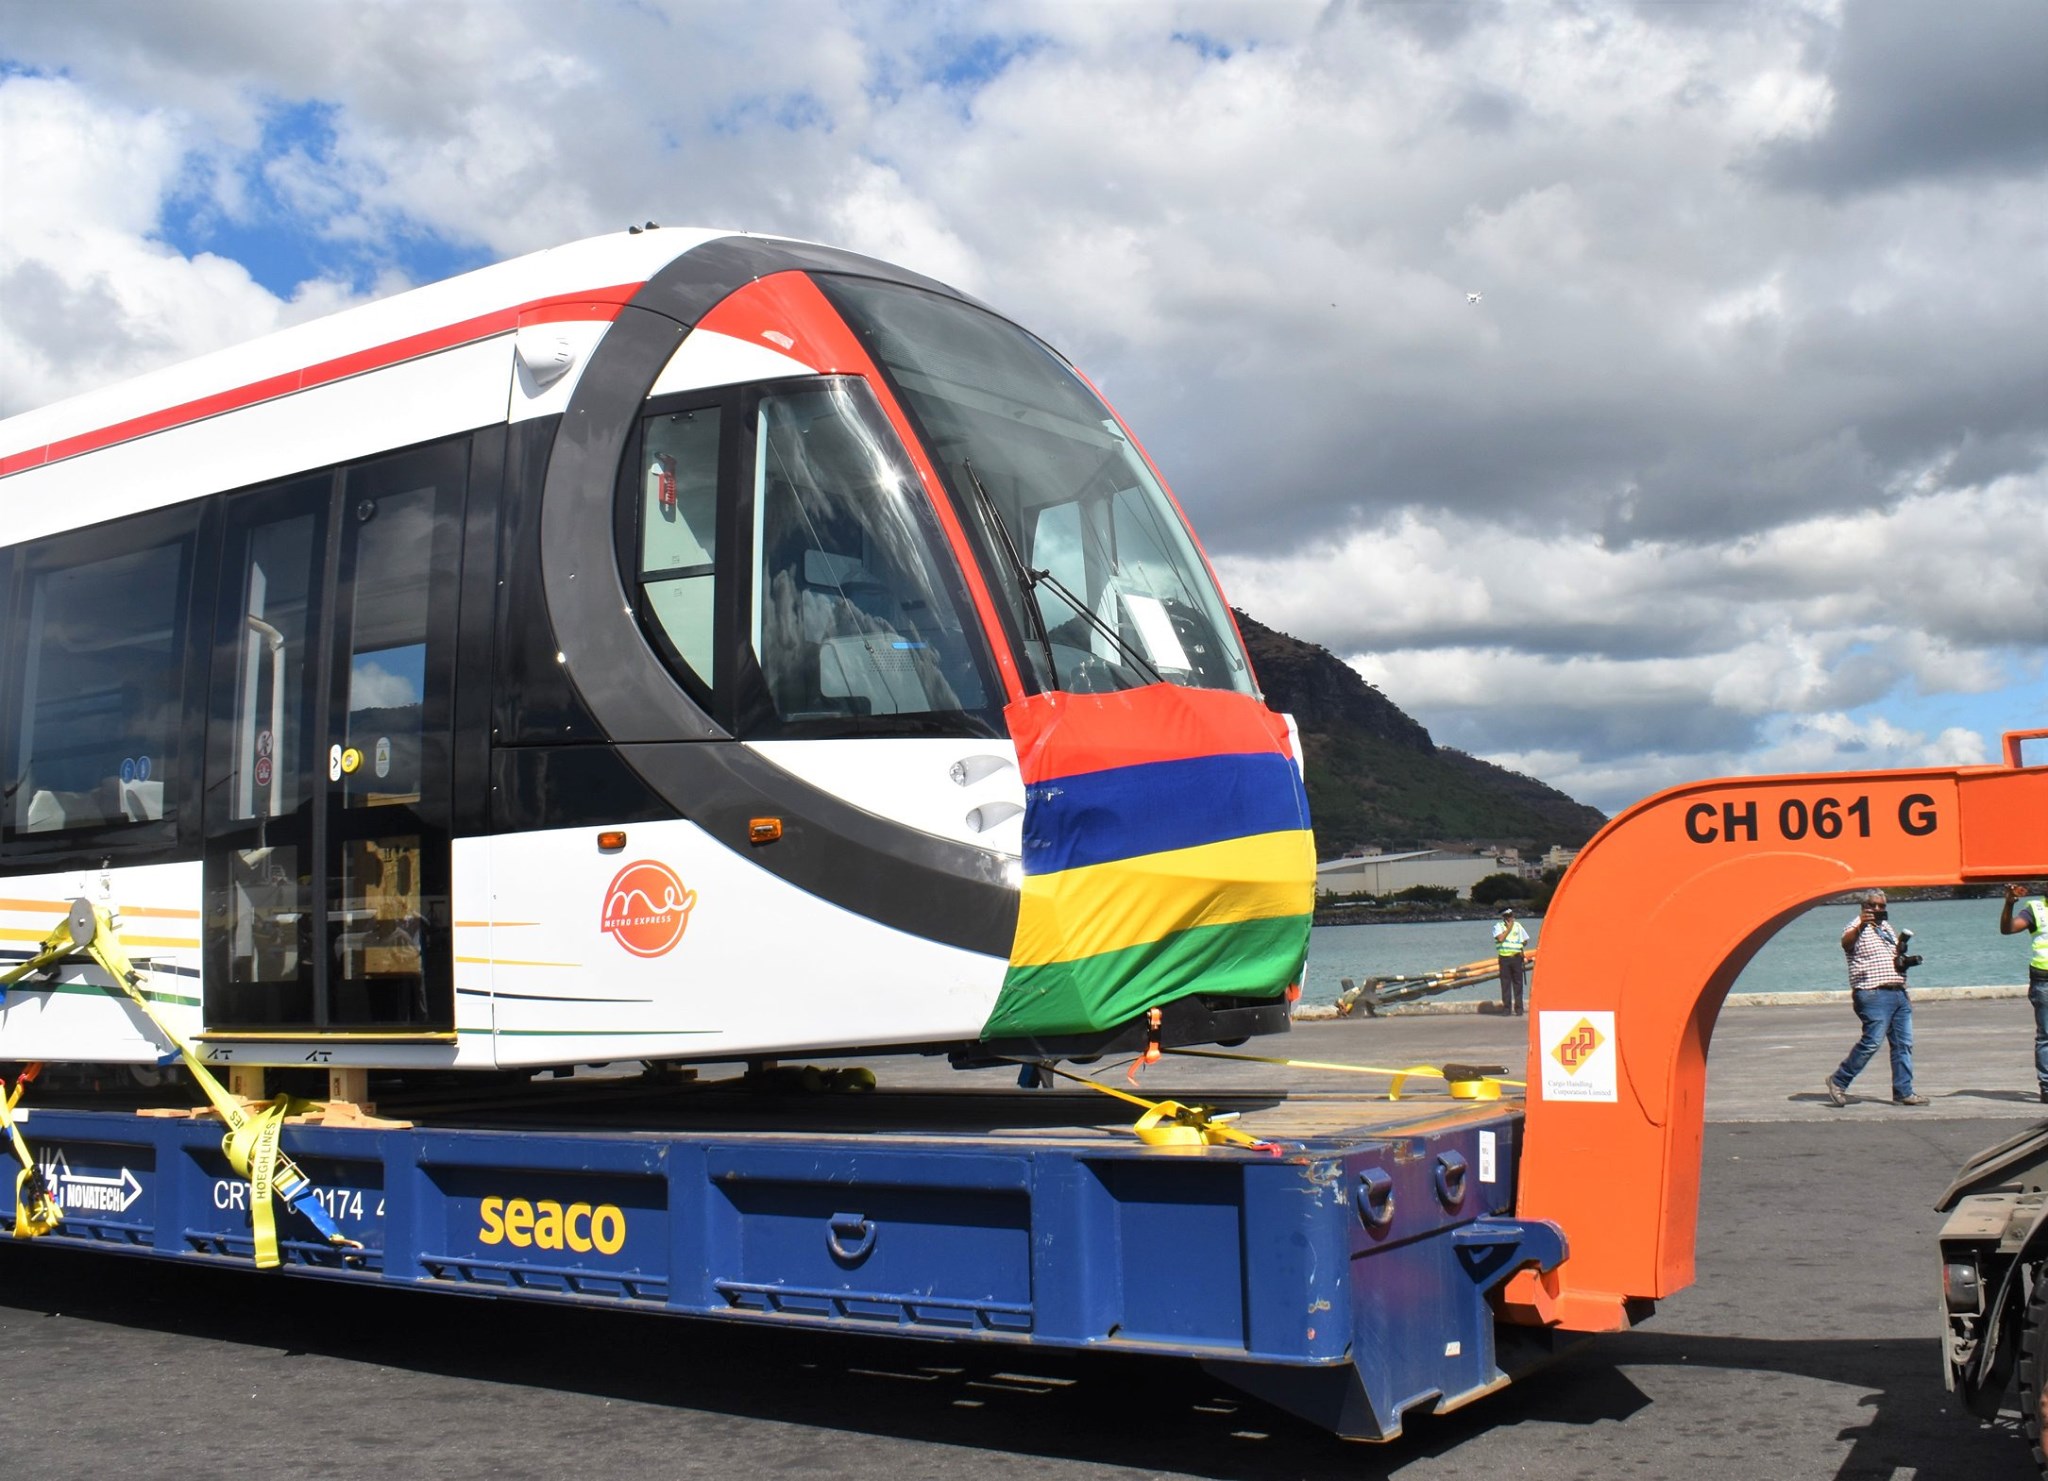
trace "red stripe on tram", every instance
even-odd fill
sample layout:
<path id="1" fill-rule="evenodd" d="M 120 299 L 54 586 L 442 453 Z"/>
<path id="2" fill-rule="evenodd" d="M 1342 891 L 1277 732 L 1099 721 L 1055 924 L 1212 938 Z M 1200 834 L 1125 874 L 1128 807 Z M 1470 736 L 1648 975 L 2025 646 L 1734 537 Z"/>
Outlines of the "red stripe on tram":
<path id="1" fill-rule="evenodd" d="M 643 285 L 636 282 L 547 297 L 487 313 L 128 419 L 40 446 L 0 457 L 0 477 L 72 458 L 97 450 L 506 333 L 531 324 L 574 321 L 612 321 Z"/>

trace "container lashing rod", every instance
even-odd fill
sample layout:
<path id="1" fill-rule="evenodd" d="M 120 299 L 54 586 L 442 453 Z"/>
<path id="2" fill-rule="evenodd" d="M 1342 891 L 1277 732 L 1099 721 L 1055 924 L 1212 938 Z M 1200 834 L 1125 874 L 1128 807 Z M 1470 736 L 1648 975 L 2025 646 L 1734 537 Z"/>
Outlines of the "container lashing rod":
<path id="1" fill-rule="evenodd" d="M 34 956 L 0 976 L 0 996 L 8 985 L 81 956 L 89 959 L 107 974 L 113 989 L 127 998 L 171 1045 L 227 1127 L 221 1150 L 236 1173 L 249 1180 L 256 1265 L 271 1269 L 281 1263 L 276 1234 L 274 1200 L 280 1200 L 307 1219 L 331 1247 L 357 1252 L 363 1245 L 345 1235 L 317 1199 L 313 1182 L 278 1146 L 284 1117 L 310 1109 L 312 1104 L 283 1095 L 252 1108 L 225 1088 L 156 1012 L 141 987 L 142 977 L 122 948 L 115 919 L 109 912 L 81 898 L 74 901 L 66 918 L 42 939 Z"/>

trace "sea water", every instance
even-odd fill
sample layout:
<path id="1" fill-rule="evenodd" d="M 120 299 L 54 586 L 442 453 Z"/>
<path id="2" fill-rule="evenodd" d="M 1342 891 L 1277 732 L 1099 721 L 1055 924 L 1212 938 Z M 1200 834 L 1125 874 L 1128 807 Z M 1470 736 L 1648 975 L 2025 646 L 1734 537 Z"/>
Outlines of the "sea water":
<path id="1" fill-rule="evenodd" d="M 1303 1001 L 1310 1004 L 1334 1002 L 1343 979 L 1426 973 L 1494 956 L 1491 920 L 1324 926 L 1312 930 Z M 2028 937 L 1998 933 L 1999 899 L 1900 902 L 1891 909 L 1892 924 L 1914 931 L 1911 950 L 1927 958 L 1907 975 L 1914 987 L 2025 984 Z M 1734 992 L 1802 992 L 1846 988 L 1846 969 L 1838 938 L 1856 915 L 1856 906 L 1839 902 L 1813 907 L 1781 928 L 1751 960 L 1733 987 Z M 1440 995 L 1435 1001 L 1498 1000 L 1498 983 L 1490 982 Z M 1540 945 L 1543 922 L 1539 917 L 1524 922 L 1534 945 Z M 1541 956 L 1531 985 L 1540 992 Z"/>

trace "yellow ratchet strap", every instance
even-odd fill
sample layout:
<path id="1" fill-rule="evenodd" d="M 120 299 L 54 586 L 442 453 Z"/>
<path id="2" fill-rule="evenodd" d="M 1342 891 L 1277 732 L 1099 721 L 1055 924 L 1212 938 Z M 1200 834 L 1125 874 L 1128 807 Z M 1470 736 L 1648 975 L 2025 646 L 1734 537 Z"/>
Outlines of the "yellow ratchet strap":
<path id="1" fill-rule="evenodd" d="M 1180 1056 L 1227 1060 L 1336 1072 L 1366 1074 L 1390 1077 L 1389 1099 L 1399 1100 L 1407 1083 L 1412 1077 L 1445 1081 L 1452 1098 L 1470 1100 L 1498 1100 L 1503 1086 L 1526 1088 L 1526 1082 L 1481 1072 L 1467 1066 L 1413 1066 L 1400 1069 L 1193 1049 L 1173 1049 L 1165 1052 Z"/>
<path id="2" fill-rule="evenodd" d="M 164 1022 L 140 987 L 141 976 L 119 943 L 117 927 L 109 911 L 78 898 L 64 921 L 40 942 L 36 956 L 0 977 L 1 987 L 74 956 L 86 955 L 108 974 L 115 988 L 137 1007 L 176 1052 L 228 1129 L 222 1140 L 223 1152 L 235 1172 L 251 1181 L 255 1263 L 258 1268 L 276 1268 L 281 1262 L 276 1238 L 274 1196 L 296 1202 L 312 1182 L 278 1147 L 279 1126 L 285 1117 L 311 1108 L 313 1104 L 282 1095 L 262 1106 L 251 1109 L 219 1083 L 179 1035 Z M 335 1248 L 359 1250 L 362 1244 L 343 1235 L 311 1199 L 303 1211 Z"/>
<path id="3" fill-rule="evenodd" d="M 1095 1090 L 1144 1110 L 1132 1129 L 1146 1146 L 1169 1147 L 1197 1147 L 1205 1145 L 1234 1145 L 1277 1154 L 1282 1150 L 1278 1144 L 1257 1139 L 1229 1124 L 1237 1113 L 1211 1114 L 1202 1107 L 1188 1106 L 1170 1100 L 1154 1101 L 1039 1061 L 1015 1061 Z"/>
<path id="4" fill-rule="evenodd" d="M 302 1114 L 315 1108 L 316 1103 L 282 1094 L 269 1102 L 253 1108 L 224 1138 L 223 1151 L 232 1168 L 250 1183 L 252 1228 L 258 1268 L 269 1268 L 278 1264 L 274 1195 L 280 1162 L 290 1166 L 280 1153 L 281 1125 L 287 1116 Z"/>
<path id="5" fill-rule="evenodd" d="M 0 1122 L 22 1167 L 15 1180 L 16 1201 L 13 1234 L 17 1239 L 31 1239 L 50 1232 L 62 1222 L 62 1215 L 21 1134 L 15 1111 L 26 1088 L 40 1072 L 42 1066 L 38 1063 L 26 1067 L 11 1090 L 0 1079 Z"/>

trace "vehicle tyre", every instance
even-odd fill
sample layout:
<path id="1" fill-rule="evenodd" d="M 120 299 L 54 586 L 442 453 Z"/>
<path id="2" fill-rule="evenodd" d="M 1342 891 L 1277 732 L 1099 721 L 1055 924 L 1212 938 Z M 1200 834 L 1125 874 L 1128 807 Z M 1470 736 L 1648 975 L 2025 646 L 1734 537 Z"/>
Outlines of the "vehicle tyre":
<path id="1" fill-rule="evenodd" d="M 2044 1477 L 2048 1477 L 2048 1456 L 2044 1456 L 2043 1433 L 2048 1427 L 2048 1272 L 2037 1266 L 2033 1273 L 2032 1292 L 2025 1311 L 2020 1339 L 2019 1384 L 2024 1423 L 2034 1459 Z"/>

